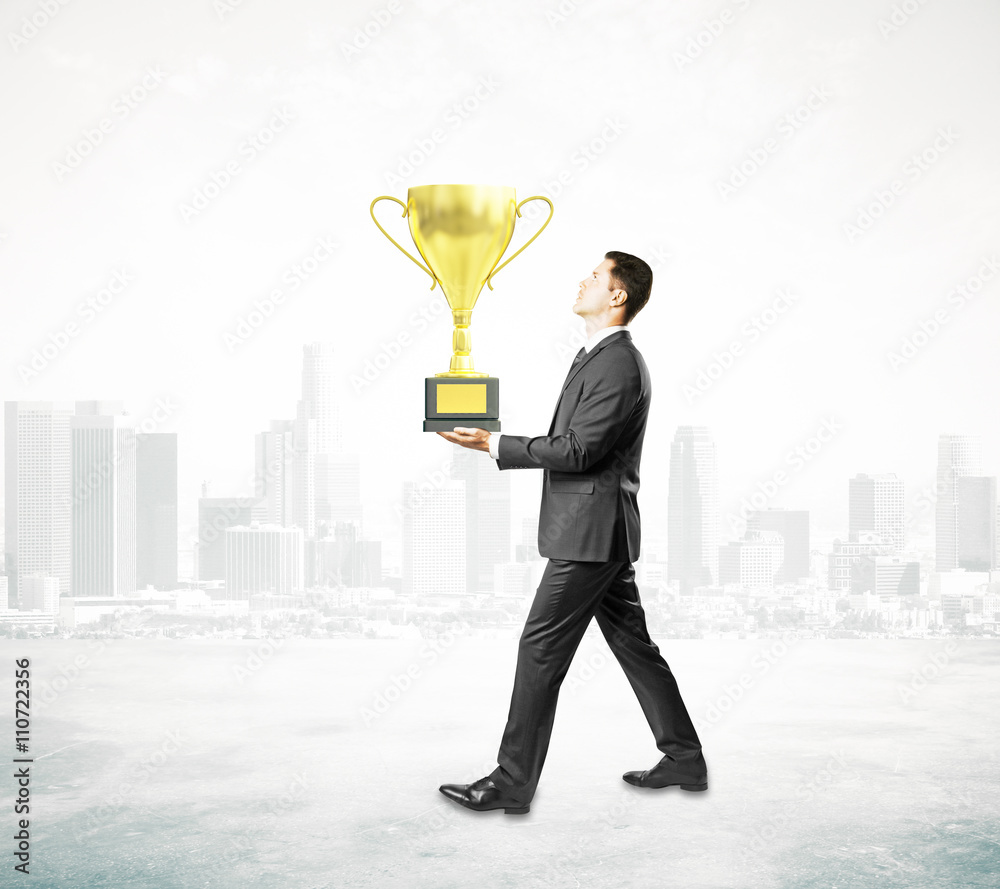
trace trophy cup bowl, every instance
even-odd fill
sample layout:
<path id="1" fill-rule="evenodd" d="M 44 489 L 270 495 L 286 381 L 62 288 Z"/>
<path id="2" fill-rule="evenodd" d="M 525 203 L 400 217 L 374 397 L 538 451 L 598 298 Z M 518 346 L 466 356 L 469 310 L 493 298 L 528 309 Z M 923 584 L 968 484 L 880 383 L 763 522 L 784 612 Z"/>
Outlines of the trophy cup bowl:
<path id="1" fill-rule="evenodd" d="M 492 278 L 536 239 L 552 219 L 553 205 L 545 196 L 532 196 L 517 203 L 515 189 L 507 186 L 446 184 L 409 187 L 406 203 L 390 195 L 374 198 L 369 210 L 378 228 L 394 245 L 432 278 L 431 290 L 440 285 L 453 314 L 453 352 L 448 370 L 425 379 L 425 431 L 451 430 L 458 426 L 470 426 L 499 432 L 498 379 L 475 370 L 471 350 L 471 314 L 485 283 L 492 291 Z M 534 235 L 502 264 L 498 264 L 509 246 L 522 206 L 537 199 L 549 205 L 549 216 Z M 391 200 L 402 206 L 410 234 L 423 263 L 394 240 L 376 219 L 374 208 L 380 200 Z"/>

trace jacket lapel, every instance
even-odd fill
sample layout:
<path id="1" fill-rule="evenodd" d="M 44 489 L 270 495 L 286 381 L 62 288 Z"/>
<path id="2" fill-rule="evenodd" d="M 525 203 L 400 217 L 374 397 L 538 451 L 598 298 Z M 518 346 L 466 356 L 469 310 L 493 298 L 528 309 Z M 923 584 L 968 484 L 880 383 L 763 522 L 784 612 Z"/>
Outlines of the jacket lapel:
<path id="1" fill-rule="evenodd" d="M 563 392 L 582 369 L 597 353 L 610 344 L 622 338 L 631 339 L 629 331 L 626 330 L 622 331 L 617 331 L 601 340 L 589 353 L 585 353 L 581 361 L 576 364 L 571 370 L 563 386 Z"/>
<path id="2" fill-rule="evenodd" d="M 589 353 L 585 351 L 582 357 L 572 365 L 560 392 L 551 420 L 548 435 L 552 434 L 556 415 L 563 396 L 569 385 L 591 358 L 608 345 L 623 338 L 632 339 L 628 330 L 616 332 L 607 336 L 598 343 Z"/>

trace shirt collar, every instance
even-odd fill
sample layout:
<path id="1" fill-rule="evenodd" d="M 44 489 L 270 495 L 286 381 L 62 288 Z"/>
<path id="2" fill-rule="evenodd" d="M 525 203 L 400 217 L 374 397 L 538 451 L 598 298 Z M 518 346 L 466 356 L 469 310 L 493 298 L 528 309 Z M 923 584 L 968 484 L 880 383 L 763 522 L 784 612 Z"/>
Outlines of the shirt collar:
<path id="1" fill-rule="evenodd" d="M 587 353 L 588 353 L 602 340 L 606 337 L 621 330 L 626 330 L 628 326 L 622 325 L 617 325 L 604 328 L 598 331 L 586 342 L 584 347 Z"/>

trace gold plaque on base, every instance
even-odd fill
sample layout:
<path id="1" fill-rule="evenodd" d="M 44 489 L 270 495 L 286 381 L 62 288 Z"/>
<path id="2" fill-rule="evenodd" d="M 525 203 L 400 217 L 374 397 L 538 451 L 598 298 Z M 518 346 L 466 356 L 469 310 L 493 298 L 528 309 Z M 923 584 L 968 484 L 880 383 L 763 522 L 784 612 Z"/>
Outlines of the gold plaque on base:
<path id="1" fill-rule="evenodd" d="M 459 427 L 481 428 L 490 431 L 500 431 L 499 408 L 499 380 L 495 377 L 483 376 L 463 379 L 452 377 L 434 376 L 425 379 L 425 412 L 424 431 L 447 431 Z"/>

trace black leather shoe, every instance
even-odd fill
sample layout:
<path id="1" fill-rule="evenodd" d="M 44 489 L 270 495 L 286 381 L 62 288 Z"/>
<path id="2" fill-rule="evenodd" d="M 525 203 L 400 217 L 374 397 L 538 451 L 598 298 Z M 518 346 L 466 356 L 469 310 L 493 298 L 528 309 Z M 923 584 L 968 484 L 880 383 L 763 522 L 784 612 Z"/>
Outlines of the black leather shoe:
<path id="1" fill-rule="evenodd" d="M 698 775 L 682 774 L 674 771 L 674 762 L 664 759 L 651 769 L 643 771 L 628 771 L 623 776 L 623 780 L 632 785 L 640 787 L 657 788 L 679 785 L 682 790 L 689 791 L 704 791 L 708 789 L 706 772 Z"/>
<path id="2" fill-rule="evenodd" d="M 477 811 L 487 811 L 502 808 L 506 814 L 527 814 L 530 809 L 530 804 L 523 804 L 508 797 L 494 784 L 490 777 L 486 776 L 469 785 L 453 784 L 446 784 L 439 787 L 440 792 L 453 801 L 467 808 Z"/>

